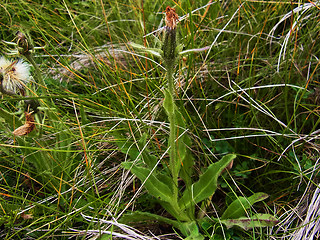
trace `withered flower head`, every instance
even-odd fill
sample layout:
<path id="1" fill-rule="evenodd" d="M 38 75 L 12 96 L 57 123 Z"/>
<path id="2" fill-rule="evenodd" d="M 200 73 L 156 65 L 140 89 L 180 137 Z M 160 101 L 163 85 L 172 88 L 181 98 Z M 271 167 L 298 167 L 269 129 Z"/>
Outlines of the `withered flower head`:
<path id="1" fill-rule="evenodd" d="M 16 93 L 18 89 L 20 90 L 24 90 L 25 86 L 28 82 L 30 79 L 30 74 L 29 65 L 25 62 L 21 60 L 12 61 L 7 59 L 3 57 L 0 57 L 0 74 L 2 74 L 2 80 L 0 83 L 1 84 L 3 89 L 7 91 L 10 91 Z"/>
<path id="2" fill-rule="evenodd" d="M 32 115 L 32 111 L 31 113 L 25 112 L 25 118 L 26 120 L 25 124 L 14 130 L 13 133 L 16 136 L 24 136 L 28 134 L 34 130 L 35 128 L 35 124 L 34 119 Z"/>
<path id="3" fill-rule="evenodd" d="M 172 8 L 169 6 L 167 6 L 165 11 L 166 13 L 166 19 L 165 17 L 166 26 L 170 29 L 175 29 L 178 21 L 178 16 L 174 8 Z"/>

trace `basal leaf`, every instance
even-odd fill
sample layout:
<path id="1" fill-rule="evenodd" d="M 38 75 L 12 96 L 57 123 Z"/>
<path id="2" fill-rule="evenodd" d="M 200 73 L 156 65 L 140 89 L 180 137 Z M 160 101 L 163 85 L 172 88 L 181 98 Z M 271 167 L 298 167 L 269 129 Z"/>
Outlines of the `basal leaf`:
<path id="1" fill-rule="evenodd" d="M 171 225 L 177 228 L 179 228 L 180 224 L 179 222 L 165 217 L 159 215 L 146 212 L 145 212 L 136 211 L 131 213 L 125 214 L 121 218 L 119 222 L 124 223 L 129 223 L 134 222 L 132 223 L 151 221 L 157 221 L 166 223 Z"/>
<path id="2" fill-rule="evenodd" d="M 174 183 L 172 178 L 169 175 L 161 173 L 159 173 L 158 172 L 157 177 L 159 180 L 160 181 L 170 188 L 170 190 L 174 191 L 173 190 L 173 187 Z"/>
<path id="3" fill-rule="evenodd" d="M 157 163 L 157 157 L 153 155 L 150 154 L 149 149 L 145 147 L 145 146 L 147 142 L 147 138 L 148 136 L 145 132 L 141 137 L 138 143 L 139 145 L 140 151 L 142 151 L 142 156 L 143 160 L 148 166 L 151 170 Z"/>
<path id="4" fill-rule="evenodd" d="M 199 230 L 196 221 L 181 222 L 174 220 L 161 216 L 154 214 L 146 212 L 145 212 L 136 211 L 131 213 L 123 215 L 119 222 L 127 224 L 132 223 L 154 221 L 163 222 L 171 225 L 176 228 L 180 230 L 182 234 L 186 237 L 185 240 L 203 240 L 204 238 L 199 232 Z"/>
<path id="5" fill-rule="evenodd" d="M 124 168 L 129 169 L 130 169 L 133 174 L 140 179 L 140 180 L 151 195 L 165 202 L 172 202 L 172 198 L 173 194 L 172 187 L 170 189 L 168 183 L 161 182 L 157 176 L 157 172 L 155 169 L 151 174 L 151 170 L 143 167 L 139 167 L 129 163 L 123 163 Z"/>
<path id="6" fill-rule="evenodd" d="M 133 162 L 122 162 L 121 165 L 122 167 L 128 170 L 130 170 L 133 165 L 134 165 Z"/>
<path id="7" fill-rule="evenodd" d="M 231 203 L 228 207 L 224 212 L 221 217 L 221 219 L 235 219 L 237 218 L 246 216 L 246 211 L 255 203 L 263 200 L 269 197 L 268 196 L 268 195 L 264 193 L 260 192 L 258 193 L 256 193 L 251 196 L 247 198 L 243 197 L 239 197 Z"/>
<path id="8" fill-rule="evenodd" d="M 191 189 L 186 189 L 183 195 L 179 201 L 179 205 L 182 209 L 186 209 L 203 200 L 214 194 L 217 188 L 217 181 L 218 177 L 221 173 L 237 155 L 231 154 L 225 156 L 219 161 L 210 165 L 204 173 L 200 177 L 198 181 L 191 186 Z"/>
<path id="9" fill-rule="evenodd" d="M 126 141 L 120 140 L 124 138 L 121 134 L 114 133 L 116 134 L 114 134 L 117 139 L 119 139 L 116 143 L 121 151 L 122 153 L 127 154 L 130 158 L 131 160 L 139 162 L 142 158 L 145 164 L 146 163 L 151 170 L 154 167 L 157 162 L 157 157 L 149 153 L 149 149 L 145 147 L 147 140 L 148 135 L 145 132 L 140 138 L 136 145 L 131 141 Z"/>
<path id="10" fill-rule="evenodd" d="M 141 156 L 139 155 L 139 151 L 136 145 L 131 141 L 126 141 L 124 137 L 120 134 L 114 133 L 114 137 L 116 138 L 115 144 L 116 143 L 122 153 L 127 154 L 130 158 L 132 160 L 141 160 Z M 137 157 L 140 156 L 139 158 Z"/>
<path id="11" fill-rule="evenodd" d="M 190 222 L 180 223 L 180 230 L 182 233 L 182 234 L 186 236 L 185 240 L 203 240 L 204 238 L 204 236 L 203 235 L 199 233 L 199 229 L 197 223 L 194 221 Z"/>
<path id="12" fill-rule="evenodd" d="M 227 219 L 225 220 L 221 219 L 221 222 L 226 225 L 227 228 L 230 228 L 234 226 L 238 226 L 246 230 L 251 229 L 255 227 L 265 227 L 272 226 L 276 225 L 279 221 L 273 216 L 269 214 L 257 214 L 250 218 L 244 218 L 246 217 L 235 219 Z"/>
<path id="13" fill-rule="evenodd" d="M 177 207 L 173 204 L 172 203 L 174 202 L 168 203 L 169 202 L 160 201 L 161 206 L 176 219 L 180 222 L 186 222 L 190 221 L 190 216 L 183 210 L 182 210 L 178 207 Z"/>

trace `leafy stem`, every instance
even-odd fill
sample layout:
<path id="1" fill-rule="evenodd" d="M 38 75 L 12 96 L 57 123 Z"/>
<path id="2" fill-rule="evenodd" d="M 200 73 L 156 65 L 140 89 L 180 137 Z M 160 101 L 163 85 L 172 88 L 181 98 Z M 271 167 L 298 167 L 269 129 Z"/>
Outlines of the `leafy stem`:
<path id="1" fill-rule="evenodd" d="M 211 197 L 215 192 L 218 187 L 218 178 L 225 169 L 232 165 L 233 161 L 237 156 L 234 154 L 229 154 L 222 157 L 219 161 L 211 163 L 203 172 L 199 177 L 197 181 L 193 182 L 193 172 L 194 160 L 188 149 L 191 145 L 191 140 L 187 134 L 179 133 L 179 129 L 185 129 L 186 125 L 183 116 L 175 104 L 175 98 L 174 69 L 177 57 L 183 54 L 206 50 L 207 48 L 188 50 L 181 52 L 182 48 L 176 41 L 176 22 L 178 18 L 174 10 L 168 6 L 166 9 L 166 25 L 163 45 L 161 50 L 149 49 L 138 44 L 130 43 L 131 46 L 148 53 L 150 53 L 162 59 L 166 69 L 167 88 L 164 91 L 164 96 L 163 107 L 167 115 L 170 126 L 169 141 L 168 145 L 169 151 L 169 173 L 163 173 L 156 168 L 157 160 L 153 157 L 145 146 L 146 142 L 146 138 L 142 137 L 138 144 L 137 152 L 125 145 L 119 146 L 122 151 L 130 155 L 132 159 L 136 159 L 135 162 L 126 162 L 122 164 L 125 168 L 129 170 L 143 182 L 144 186 L 152 196 L 158 199 L 163 208 L 174 217 L 176 221 L 152 214 L 148 213 L 143 213 L 131 214 L 131 218 L 138 220 L 152 219 L 167 222 L 178 228 L 185 237 L 186 240 L 203 240 L 204 236 L 200 232 L 199 222 L 209 221 L 207 218 L 197 219 L 195 215 L 196 204 Z M 222 216 L 223 222 L 227 227 L 238 226 L 245 228 L 252 228 L 256 226 L 272 226 L 278 221 L 269 214 L 261 215 L 255 215 L 252 217 L 253 223 L 246 215 L 247 211 L 256 202 L 264 200 L 268 195 L 262 193 L 258 193 L 248 198 L 242 197 L 236 200 L 230 205 Z M 184 191 L 180 194 L 181 189 L 177 182 L 181 179 L 184 184 Z M 144 149 L 142 153 L 138 153 L 140 149 Z M 235 217 L 238 221 L 233 221 Z"/>

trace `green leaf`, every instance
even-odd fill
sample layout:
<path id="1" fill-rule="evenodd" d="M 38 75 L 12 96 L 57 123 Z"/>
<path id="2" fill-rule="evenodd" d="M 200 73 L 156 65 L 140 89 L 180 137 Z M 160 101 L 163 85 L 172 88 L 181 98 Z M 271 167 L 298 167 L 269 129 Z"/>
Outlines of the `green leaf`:
<path id="1" fill-rule="evenodd" d="M 127 224 L 134 222 L 132 223 L 151 221 L 157 221 L 166 223 L 178 228 L 180 227 L 180 223 L 179 222 L 162 216 L 146 212 L 144 212 L 136 211 L 128 214 L 124 214 L 119 221 L 119 222 Z"/>
<path id="2" fill-rule="evenodd" d="M 162 201 L 159 201 L 162 207 L 176 219 L 180 222 L 187 222 L 191 220 L 189 215 L 183 210 L 181 210 L 177 204 L 175 204 L 172 202 L 170 203 Z"/>
<path id="3" fill-rule="evenodd" d="M 163 104 L 163 106 L 168 116 L 171 116 L 174 110 L 174 104 L 173 97 L 170 92 L 166 89 L 164 91 L 164 96 L 165 96 Z"/>
<path id="4" fill-rule="evenodd" d="M 192 182 L 191 178 L 193 170 L 194 160 L 193 156 L 189 153 L 191 152 L 187 152 L 183 159 L 183 164 L 180 170 L 180 176 L 183 180 L 185 183 L 187 187 L 191 187 Z"/>
<path id="5" fill-rule="evenodd" d="M 118 134 L 114 133 L 114 137 L 116 138 L 115 144 L 116 143 L 122 153 L 126 154 L 129 156 L 131 160 L 137 160 L 141 159 L 141 155 L 138 159 L 139 153 L 139 152 L 136 145 L 133 143 L 129 141 L 123 142 L 122 138 L 123 139 L 124 137 L 120 134 Z"/>
<path id="6" fill-rule="evenodd" d="M 149 149 L 145 147 L 147 140 L 148 134 L 144 133 L 141 137 L 138 143 L 139 147 L 142 152 L 143 161 L 147 164 L 150 169 L 152 169 L 157 163 L 157 157 L 153 155 L 150 154 Z"/>
<path id="7" fill-rule="evenodd" d="M 182 163 L 179 157 L 179 143 L 180 139 L 176 140 L 177 134 L 177 124 L 176 115 L 175 113 L 177 109 L 175 105 L 172 93 L 165 89 L 164 93 L 165 97 L 164 99 L 163 106 L 168 116 L 168 117 L 170 124 L 170 130 L 169 141 L 170 153 L 169 151 L 170 159 L 169 168 L 174 179 L 177 179 L 182 165 L 181 163 Z M 172 74 L 168 72 L 167 72 L 167 74 Z"/>
<path id="8" fill-rule="evenodd" d="M 180 173 L 180 177 L 183 179 L 187 186 L 191 187 L 191 178 L 193 167 L 194 161 L 192 156 L 186 147 L 191 145 L 191 141 L 188 135 L 186 133 L 178 139 L 176 143 L 177 145 L 177 153 L 176 155 L 178 159 L 175 159 L 176 167 L 176 171 Z M 164 94 L 165 96 L 163 105 L 169 118 L 169 120 L 174 110 L 175 116 L 175 122 L 177 126 L 177 132 L 173 136 L 179 136 L 184 130 L 186 126 L 183 117 L 178 108 L 174 103 L 173 98 L 169 91 L 165 90 Z"/>
<path id="9" fill-rule="evenodd" d="M 204 173 L 200 177 L 198 181 L 191 186 L 191 189 L 186 189 L 183 195 L 179 201 L 179 205 L 181 209 L 185 209 L 191 207 L 195 204 L 213 195 L 217 188 L 217 183 L 218 177 L 221 173 L 237 155 L 230 154 L 225 156 L 219 161 L 210 165 Z"/>
<path id="10" fill-rule="evenodd" d="M 194 221 L 190 222 L 180 223 L 179 230 L 180 228 L 181 233 L 185 236 L 186 236 L 185 240 L 203 240 L 204 238 L 205 237 L 201 234 L 199 232 L 198 226 L 196 222 Z"/>
<path id="11" fill-rule="evenodd" d="M 87 117 L 87 115 L 84 108 L 83 104 L 81 104 L 80 107 L 80 113 L 82 125 L 84 125 L 90 122 Z"/>
<path id="12" fill-rule="evenodd" d="M 104 234 L 100 236 L 101 237 L 97 239 L 99 240 L 111 240 L 112 238 L 112 234 Z"/>
<path id="13" fill-rule="evenodd" d="M 136 145 L 134 143 L 130 141 L 125 142 L 121 139 L 125 138 L 120 134 L 114 133 L 115 137 L 117 138 L 116 143 L 121 151 L 122 153 L 126 154 L 131 158 L 129 159 L 134 160 L 140 163 L 142 158 L 151 170 L 156 165 L 157 161 L 157 157 L 149 153 L 149 149 L 145 147 L 148 135 L 145 132 L 140 138 Z"/>
<path id="14" fill-rule="evenodd" d="M 140 50 L 144 52 L 149 53 L 157 57 L 161 58 L 162 52 L 162 50 L 161 49 L 153 48 L 146 48 L 145 46 L 131 42 L 129 42 L 129 46 L 130 45 L 134 48 Z"/>
<path id="15" fill-rule="evenodd" d="M 131 170 L 131 169 L 134 164 L 133 162 L 122 162 L 121 165 L 124 169 Z"/>
<path id="16" fill-rule="evenodd" d="M 167 186 L 173 191 L 173 187 L 174 183 L 173 180 L 170 175 L 168 176 L 167 174 L 159 173 L 158 172 L 157 177 L 158 179 Z"/>
<path id="17" fill-rule="evenodd" d="M 22 123 L 19 119 L 18 117 L 13 114 L 12 114 L 1 108 L 0 109 L 0 113 L 1 119 L 4 119 L 6 123 L 8 123 L 13 130 L 13 128 L 14 125 L 20 125 L 18 126 L 22 125 Z"/>
<path id="18" fill-rule="evenodd" d="M 179 157 L 179 163 L 181 164 L 180 175 L 180 176 L 186 184 L 187 188 L 191 187 L 192 181 L 191 183 L 191 178 L 193 170 L 194 160 L 192 154 L 191 155 L 187 146 L 191 146 L 191 141 L 189 137 L 185 132 L 184 135 L 180 137 L 177 144 L 178 148 L 178 152 L 177 156 Z M 186 126 L 182 115 L 175 105 L 175 114 L 177 126 L 177 136 L 181 134 L 184 130 Z"/>
<path id="19" fill-rule="evenodd" d="M 145 212 L 136 211 L 128 214 L 124 214 L 122 218 L 118 221 L 121 223 L 129 224 L 130 223 L 145 222 L 152 221 L 163 222 L 173 226 L 174 227 L 180 230 L 182 234 L 186 237 L 185 240 L 203 240 L 204 238 L 199 232 L 199 230 L 196 221 L 181 222 L 174 220 L 158 215 L 146 212 Z"/>
<path id="20" fill-rule="evenodd" d="M 148 169 L 143 167 L 139 167 L 134 165 L 131 163 L 126 162 L 121 164 L 125 169 L 130 169 L 133 174 L 140 179 L 140 180 L 151 195 L 163 201 L 170 203 L 172 202 L 172 198 L 173 194 L 172 187 L 168 182 L 165 183 L 160 180 L 157 176 L 157 172 L 155 169 L 152 173 L 150 169 Z"/>
<path id="21" fill-rule="evenodd" d="M 257 214 L 250 218 L 244 218 L 246 217 L 235 219 L 229 219 L 223 220 L 222 218 L 221 222 L 226 225 L 227 228 L 230 228 L 234 226 L 238 226 L 246 230 L 251 229 L 255 227 L 270 227 L 276 225 L 279 221 L 273 216 L 269 214 Z"/>
<path id="22" fill-rule="evenodd" d="M 261 192 L 257 193 L 256 193 L 251 196 L 247 198 L 243 197 L 239 197 L 231 203 L 228 207 L 224 212 L 221 217 L 221 219 L 236 219 L 240 217 L 242 217 L 246 215 L 246 211 L 251 208 L 252 205 L 257 202 L 262 201 L 267 198 L 270 197 L 266 194 Z"/>

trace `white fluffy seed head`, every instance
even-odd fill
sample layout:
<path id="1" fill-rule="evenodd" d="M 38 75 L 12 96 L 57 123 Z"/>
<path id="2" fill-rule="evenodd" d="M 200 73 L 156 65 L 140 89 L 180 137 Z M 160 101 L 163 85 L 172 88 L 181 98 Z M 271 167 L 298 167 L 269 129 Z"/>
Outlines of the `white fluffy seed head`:
<path id="1" fill-rule="evenodd" d="M 30 76 L 30 72 L 29 65 L 25 62 L 22 60 L 12 61 L 7 59 L 3 57 L 0 57 L 0 74 L 2 74 L 3 75 L 2 86 L 4 89 L 16 93 L 18 89 L 22 89 L 21 90 L 25 89 L 26 84 L 29 82 Z"/>

